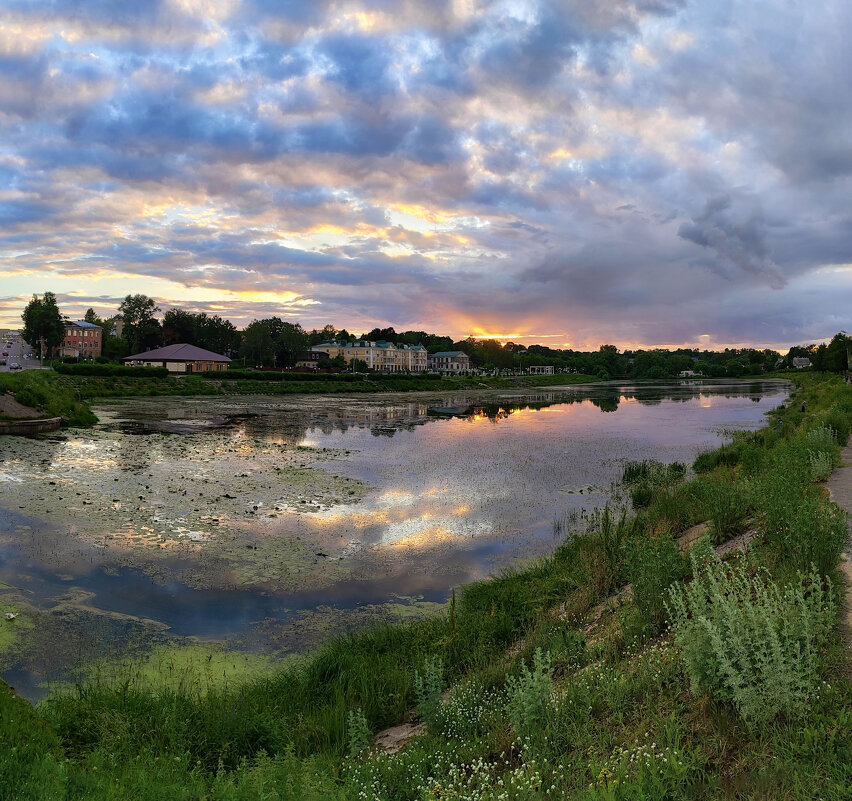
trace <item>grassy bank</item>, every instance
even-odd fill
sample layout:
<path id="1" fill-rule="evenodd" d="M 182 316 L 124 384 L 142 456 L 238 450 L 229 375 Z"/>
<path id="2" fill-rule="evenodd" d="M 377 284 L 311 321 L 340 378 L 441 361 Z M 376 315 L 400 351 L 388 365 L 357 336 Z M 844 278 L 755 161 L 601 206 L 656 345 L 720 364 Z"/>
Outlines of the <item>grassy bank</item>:
<path id="1" fill-rule="evenodd" d="M 77 387 L 49 371 L 35 370 L 27 370 L 16 373 L 0 373 L 0 394 L 10 393 L 19 403 L 39 410 L 47 417 L 62 417 L 66 425 L 79 426 L 88 426 L 96 422 L 96 418 L 87 405 Z"/>
<path id="2" fill-rule="evenodd" d="M 799 376 L 799 393 L 758 432 L 739 434 L 730 445 L 698 458 L 694 472 L 648 463 L 626 466 L 625 497 L 633 500 L 630 511 L 601 513 L 587 536 L 567 538 L 552 556 L 508 574 L 464 587 L 443 614 L 405 625 L 385 626 L 333 640 L 311 656 L 276 673 L 238 685 L 199 681 L 155 686 L 132 675 L 83 685 L 71 694 L 50 698 L 34 710 L 0 693 L 0 787 L 16 787 L 12 799 L 502 799 L 847 798 L 852 781 L 852 697 L 836 626 L 840 589 L 836 567 L 846 535 L 845 519 L 827 499 L 821 482 L 837 461 L 852 424 L 852 391 L 834 376 Z M 427 731 L 396 755 L 376 754 L 369 747 L 374 731 L 407 720 L 423 720 Z M 746 557 L 720 560 L 712 549 L 748 531 L 754 534 Z M 705 534 L 687 553 L 679 540 L 686 530 Z"/>

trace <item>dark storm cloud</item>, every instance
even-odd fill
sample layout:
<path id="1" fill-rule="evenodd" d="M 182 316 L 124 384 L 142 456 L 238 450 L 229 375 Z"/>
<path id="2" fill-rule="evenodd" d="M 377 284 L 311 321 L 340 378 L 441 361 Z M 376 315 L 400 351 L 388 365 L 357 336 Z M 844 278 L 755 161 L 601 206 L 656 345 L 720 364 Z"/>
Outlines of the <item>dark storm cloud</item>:
<path id="1" fill-rule="evenodd" d="M 711 249 L 723 260 L 731 263 L 740 269 L 765 278 L 775 288 L 781 288 L 785 283 L 783 276 L 771 257 L 767 243 L 766 226 L 761 213 L 757 208 L 745 211 L 734 209 L 731 196 L 725 195 L 708 200 L 702 212 L 689 223 L 682 223 L 678 230 L 679 236 L 700 246 Z"/>

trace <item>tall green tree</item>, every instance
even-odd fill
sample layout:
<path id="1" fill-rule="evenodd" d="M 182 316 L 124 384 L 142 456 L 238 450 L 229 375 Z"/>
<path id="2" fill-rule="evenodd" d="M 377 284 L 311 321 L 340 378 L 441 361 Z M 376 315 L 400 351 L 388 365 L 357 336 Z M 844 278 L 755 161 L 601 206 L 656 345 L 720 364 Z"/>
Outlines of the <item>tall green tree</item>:
<path id="1" fill-rule="evenodd" d="M 245 329 L 243 333 L 243 344 L 241 350 L 241 354 L 250 361 L 253 366 L 263 366 L 274 363 L 274 343 L 268 320 L 253 320 Z"/>
<path id="2" fill-rule="evenodd" d="M 162 324 L 163 341 L 165 345 L 184 343 L 194 344 L 201 347 L 195 340 L 194 334 L 195 324 L 195 315 L 190 312 L 175 308 L 165 311 Z"/>
<path id="3" fill-rule="evenodd" d="M 244 332 L 242 353 L 257 365 L 262 366 L 269 365 L 279 367 L 292 366 L 301 352 L 307 349 L 310 337 L 299 324 L 294 324 L 284 321 L 277 317 L 254 321 L 247 326 Z"/>
<path id="4" fill-rule="evenodd" d="M 241 338 L 240 333 L 231 322 L 216 315 L 211 316 L 204 312 L 194 315 L 193 338 L 194 344 L 211 351 L 229 356 L 239 349 Z"/>
<path id="5" fill-rule="evenodd" d="M 161 310 L 153 299 L 143 294 L 127 295 L 120 305 L 118 310 L 124 321 L 124 327 L 122 335 L 126 342 L 131 354 L 143 351 L 158 346 L 161 336 L 161 326 L 155 315 Z"/>
<path id="6" fill-rule="evenodd" d="M 293 324 L 276 317 L 271 317 L 269 321 L 275 346 L 276 366 L 293 366 L 301 352 L 305 351 L 308 346 L 308 336 L 299 323 Z"/>
<path id="7" fill-rule="evenodd" d="M 843 332 L 838 332 L 832 339 L 826 348 L 823 369 L 835 372 L 845 372 L 848 368 L 848 345 L 850 338 Z"/>
<path id="8" fill-rule="evenodd" d="M 43 358 L 45 350 L 49 351 L 62 343 L 65 332 L 65 324 L 60 313 L 56 300 L 55 294 L 51 292 L 45 292 L 41 298 L 35 293 L 21 315 L 24 323 L 22 334 L 23 339 L 32 346 L 38 345 L 40 349 L 40 354 Z"/>

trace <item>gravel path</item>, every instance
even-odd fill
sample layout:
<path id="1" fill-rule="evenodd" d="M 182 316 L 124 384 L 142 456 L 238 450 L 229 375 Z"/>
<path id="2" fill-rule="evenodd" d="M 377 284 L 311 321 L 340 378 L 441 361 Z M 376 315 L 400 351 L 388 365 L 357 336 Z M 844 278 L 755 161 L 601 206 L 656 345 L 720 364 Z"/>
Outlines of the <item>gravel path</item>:
<path id="1" fill-rule="evenodd" d="M 852 439 L 842 452 L 842 461 L 841 466 L 834 470 L 827 483 L 831 498 L 836 503 L 850 515 L 848 522 L 850 535 L 841 563 L 841 569 L 845 576 L 847 585 L 843 627 L 847 648 L 849 652 L 848 669 L 852 674 Z"/>

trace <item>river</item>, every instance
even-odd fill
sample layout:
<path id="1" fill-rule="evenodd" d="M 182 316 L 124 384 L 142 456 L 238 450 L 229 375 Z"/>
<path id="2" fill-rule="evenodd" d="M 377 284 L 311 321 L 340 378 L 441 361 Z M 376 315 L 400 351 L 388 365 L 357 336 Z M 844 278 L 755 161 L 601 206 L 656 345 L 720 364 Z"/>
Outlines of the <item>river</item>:
<path id="1" fill-rule="evenodd" d="M 229 647 L 278 655 L 310 646 L 328 634 L 379 619 L 398 619 L 439 609 L 452 588 L 553 550 L 566 526 L 581 528 L 587 514 L 610 501 L 626 461 L 646 459 L 691 463 L 699 452 L 719 445 L 730 431 L 760 427 L 764 413 L 787 399 L 789 383 L 760 381 L 638 385 L 592 385 L 542 390 L 348 396 L 275 396 L 130 399 L 95 407 L 101 422 L 92 430 L 66 431 L 36 439 L 0 438 L 0 614 L 12 609 L 17 619 L 0 623 L 0 665 L 3 677 L 29 698 L 38 699 L 53 682 L 69 680 L 91 663 L 189 637 L 226 643 Z"/>

